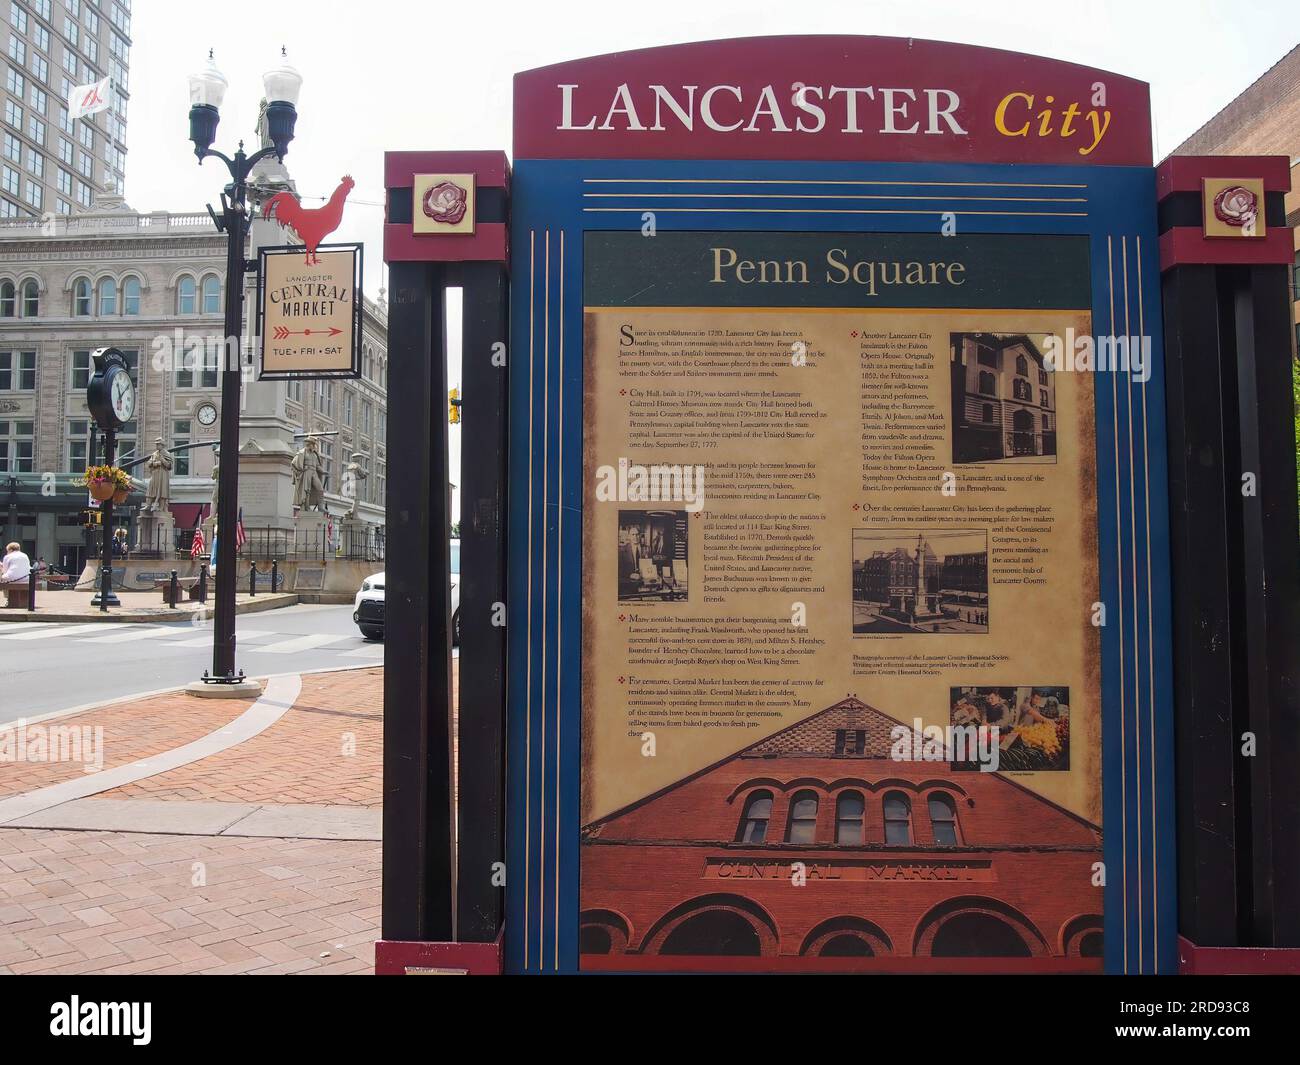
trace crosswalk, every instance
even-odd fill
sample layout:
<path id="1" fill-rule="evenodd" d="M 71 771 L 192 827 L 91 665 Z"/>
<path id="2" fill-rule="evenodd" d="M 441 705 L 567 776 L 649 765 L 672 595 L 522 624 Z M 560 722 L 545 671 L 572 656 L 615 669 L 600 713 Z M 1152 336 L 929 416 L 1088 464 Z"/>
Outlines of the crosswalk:
<path id="1" fill-rule="evenodd" d="M 76 643 L 124 645 L 147 642 L 149 647 L 170 648 L 210 647 L 213 639 L 211 627 L 122 623 L 118 624 L 34 623 L 6 623 L 0 626 L 0 646 L 65 637 Z M 237 635 L 240 654 L 271 655 L 286 655 L 319 650 L 335 652 L 343 658 L 383 661 L 384 643 L 364 641 L 359 634 L 295 634 L 253 629 L 239 629 Z"/>

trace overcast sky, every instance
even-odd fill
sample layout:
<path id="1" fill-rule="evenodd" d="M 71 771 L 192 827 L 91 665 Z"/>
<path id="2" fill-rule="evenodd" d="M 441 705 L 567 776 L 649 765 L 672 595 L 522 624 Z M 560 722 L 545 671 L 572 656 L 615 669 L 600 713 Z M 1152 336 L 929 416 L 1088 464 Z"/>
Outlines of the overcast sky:
<path id="1" fill-rule="evenodd" d="M 309 206 L 328 196 L 345 173 L 357 180 L 337 240 L 367 243 L 365 290 L 373 297 L 386 279 L 382 259 L 382 162 L 384 150 L 510 149 L 512 73 L 573 58 L 695 40 L 782 34 L 868 34 L 936 39 L 995 47 L 1076 62 L 1148 81 L 1152 88 L 1156 159 L 1165 155 L 1288 51 L 1300 32 L 1295 0 L 1106 0 L 972 2 L 945 0 L 658 0 L 654 3 L 600 2 L 438 4 L 411 0 L 272 0 L 185 4 L 170 0 L 133 0 L 126 198 L 136 210 L 194 211 L 215 200 L 226 179 L 218 160 L 197 166 L 188 139 L 186 75 L 201 68 L 210 47 L 229 82 L 216 148 L 229 152 L 240 135 L 252 142 L 263 72 L 277 61 L 281 44 L 304 77 L 297 134 L 286 162 Z M 449 380 L 459 384 L 459 344 L 449 350 Z M 450 432 L 453 470 L 459 469 L 459 426 Z"/>
<path id="2" fill-rule="evenodd" d="M 225 172 L 217 160 L 197 166 L 187 139 L 187 74 L 201 67 L 210 46 L 230 83 L 216 146 L 227 151 L 240 134 L 252 138 L 263 71 L 275 62 L 282 43 L 304 78 L 297 134 L 286 161 L 303 196 L 327 197 L 346 172 L 357 180 L 338 239 L 366 241 L 367 292 L 373 296 L 382 282 L 382 159 L 385 149 L 510 149 L 510 85 L 513 72 L 572 58 L 686 41 L 750 35 L 841 33 L 930 38 L 991 46 L 1077 62 L 1148 81 L 1152 88 L 1157 159 L 1166 154 L 1288 51 L 1300 36 L 1296 0 L 1072 0 L 1065 2 L 898 0 L 660 0 L 646 5 L 615 2 L 434 4 L 409 0 L 262 0 L 258 3 L 181 4 L 171 0 L 133 0 L 126 198 L 135 210 L 196 210 L 219 194 Z"/>

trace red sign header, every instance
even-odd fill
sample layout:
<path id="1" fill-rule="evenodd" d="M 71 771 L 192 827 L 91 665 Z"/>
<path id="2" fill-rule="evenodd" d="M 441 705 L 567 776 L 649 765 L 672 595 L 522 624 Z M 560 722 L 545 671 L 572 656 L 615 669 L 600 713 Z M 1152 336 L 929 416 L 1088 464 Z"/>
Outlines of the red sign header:
<path id="1" fill-rule="evenodd" d="M 514 157 L 590 159 L 752 159 L 1151 165 L 1149 90 L 1145 83 L 1103 71 L 1031 55 L 950 43 L 878 37 L 807 36 L 721 40 L 611 54 L 539 68 L 516 75 L 514 90 Z"/>

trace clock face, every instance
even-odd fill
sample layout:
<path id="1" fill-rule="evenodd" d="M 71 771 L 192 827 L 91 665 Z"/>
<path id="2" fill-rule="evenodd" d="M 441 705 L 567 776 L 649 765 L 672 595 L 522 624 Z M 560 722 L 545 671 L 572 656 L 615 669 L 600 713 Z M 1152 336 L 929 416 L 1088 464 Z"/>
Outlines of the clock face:
<path id="1" fill-rule="evenodd" d="M 202 425 L 207 426 L 214 424 L 218 416 L 218 412 L 216 407 L 209 403 L 205 403 L 198 408 L 197 415 L 198 420 Z"/>
<path id="2" fill-rule="evenodd" d="M 110 403 L 113 414 L 121 424 L 130 421 L 134 413 L 136 396 L 135 387 L 127 372 L 118 372 L 112 376 L 110 387 Z"/>

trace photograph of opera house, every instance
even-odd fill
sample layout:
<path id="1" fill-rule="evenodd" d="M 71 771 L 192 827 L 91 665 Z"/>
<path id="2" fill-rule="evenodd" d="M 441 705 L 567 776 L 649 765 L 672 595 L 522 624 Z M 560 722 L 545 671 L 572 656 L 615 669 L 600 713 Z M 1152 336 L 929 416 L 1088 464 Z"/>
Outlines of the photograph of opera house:
<path id="1" fill-rule="evenodd" d="M 1101 828 L 994 772 L 952 772 L 946 762 L 892 760 L 891 732 L 900 722 L 851 696 L 638 801 L 584 826 L 581 851 L 580 967 L 587 970 L 974 972 L 1101 972 L 1103 889 L 1093 886 L 1093 863 L 1101 860 Z M 800 866 L 806 883 L 792 882 Z"/>
<path id="2" fill-rule="evenodd" d="M 1056 462 L 1057 448 L 1055 374 L 1046 365 L 1040 350 L 1041 338 L 1020 334 L 976 333 L 950 333 L 951 408 L 952 412 L 952 458 L 954 463 L 1027 462 Z"/>
<path id="3" fill-rule="evenodd" d="M 983 530 L 949 530 L 919 531 L 860 529 L 853 531 L 852 593 L 854 634 L 923 632 L 930 633 L 986 633 L 989 621 L 987 533 Z"/>

